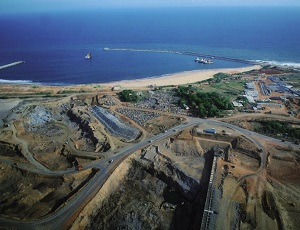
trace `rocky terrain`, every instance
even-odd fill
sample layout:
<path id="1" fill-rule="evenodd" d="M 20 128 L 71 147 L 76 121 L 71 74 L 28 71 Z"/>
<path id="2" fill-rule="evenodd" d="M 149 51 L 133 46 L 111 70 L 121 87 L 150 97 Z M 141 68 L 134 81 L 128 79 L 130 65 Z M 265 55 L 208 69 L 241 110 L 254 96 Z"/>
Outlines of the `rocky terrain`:
<path id="1" fill-rule="evenodd" d="M 71 199 L 73 195 L 83 187 L 96 172 L 92 170 L 86 170 L 81 172 L 75 176 L 52 176 L 28 172 L 27 170 L 19 168 L 17 164 L 12 165 L 1 162 L 0 165 L 1 173 L 0 180 L 1 186 L 0 190 L 1 198 L 1 206 L 0 210 L 1 216 L 7 216 L 11 218 L 22 220 L 39 218 L 55 211 L 64 203 Z"/>
<path id="2" fill-rule="evenodd" d="M 164 91 L 152 93 L 142 103 L 132 104 L 127 107 L 125 103 L 121 103 L 115 93 L 98 92 L 67 96 L 59 98 L 19 99 L 14 103 L 15 107 L 3 107 L 2 113 L 3 123 L 0 132 L 0 198 L 0 219 L 31 220 L 50 216 L 67 207 L 71 200 L 84 199 L 82 204 L 70 208 L 75 214 L 65 223 L 72 229 L 200 229 L 207 195 L 211 192 L 210 211 L 208 226 L 212 229 L 297 229 L 299 208 L 299 148 L 295 145 L 259 139 L 252 131 L 242 132 L 225 125 L 207 123 L 204 119 L 197 123 L 193 123 L 190 117 L 184 116 L 185 112 L 174 103 L 169 111 L 167 104 L 179 100 L 173 94 L 169 95 Z M 94 106 L 101 106 L 111 113 L 124 125 L 138 130 L 139 135 L 135 137 L 128 137 L 129 142 L 111 132 L 95 115 L 90 109 Z M 223 118 L 228 122 L 253 131 L 257 123 L 245 118 L 240 120 Z M 141 143 L 145 143 L 129 154 L 125 151 Z M 203 130 L 214 128 L 216 134 L 209 134 Z M 94 189 L 93 193 L 85 197 L 85 192 Z M 191 125 L 178 130 L 180 126 L 188 125 L 190 121 Z M 212 163 L 216 161 L 216 169 L 212 168 Z M 293 122 L 294 127 L 298 127 L 298 123 Z M 163 100 L 159 104 L 160 96 Z M 210 191 L 209 184 L 213 187 Z"/>
<path id="3" fill-rule="evenodd" d="M 137 153 L 129 160 L 125 163 L 119 166 L 118 171 L 114 173 L 106 183 L 109 185 L 111 180 L 117 179 L 121 182 L 111 190 L 100 204 L 98 202 L 98 213 L 92 208 L 93 216 L 86 228 L 87 229 L 93 229 L 97 228 L 104 229 L 148 229 L 152 228 L 163 229 L 181 229 L 199 225 L 195 218 L 199 212 L 202 202 L 200 196 L 203 192 L 202 185 L 208 181 L 203 176 L 203 170 L 209 171 L 209 167 L 205 165 L 205 157 L 199 157 L 200 153 L 195 156 L 179 156 L 175 153 L 162 147 L 168 143 L 172 146 L 173 145 L 168 138 L 165 143 L 158 146 L 150 146 L 142 151 Z M 196 142 L 195 145 L 190 145 L 188 148 L 197 152 L 199 147 Z M 127 171 L 122 169 L 126 167 L 128 171 L 120 178 L 119 171 Z M 88 206 L 83 215 L 88 215 Z M 77 223 L 72 228 L 76 228 Z M 190 161 L 192 157 L 194 161 Z"/>
<path id="4" fill-rule="evenodd" d="M 202 144 L 204 139 L 214 141 L 215 137 L 207 135 L 203 137 L 192 136 L 192 130 L 187 130 L 169 138 L 165 139 L 157 145 L 151 145 L 140 152 L 135 153 L 133 157 L 120 165 L 118 170 L 114 173 L 106 183 L 106 192 L 99 192 L 99 197 L 102 193 L 101 199 L 96 196 L 94 201 L 92 201 L 80 215 L 77 222 L 71 227 L 74 229 L 82 224 L 87 229 L 93 229 L 98 227 L 101 229 L 146 229 L 150 228 L 165 229 L 200 229 L 200 222 L 198 216 L 202 216 L 204 202 L 211 166 L 212 158 L 214 154 L 210 145 Z M 249 156 L 248 152 L 251 148 L 254 153 L 256 150 L 247 139 L 238 137 L 228 137 L 222 136 L 223 142 L 228 141 L 227 149 L 224 144 L 226 154 L 231 155 L 240 151 L 245 152 L 245 154 L 239 153 L 239 161 L 244 161 L 243 155 L 248 160 L 253 158 L 254 165 L 250 168 L 258 170 L 259 162 L 255 159 L 255 155 Z M 110 187 L 110 183 L 117 179 L 122 182 Z M 92 215 L 91 219 L 86 218 L 87 215 Z"/>

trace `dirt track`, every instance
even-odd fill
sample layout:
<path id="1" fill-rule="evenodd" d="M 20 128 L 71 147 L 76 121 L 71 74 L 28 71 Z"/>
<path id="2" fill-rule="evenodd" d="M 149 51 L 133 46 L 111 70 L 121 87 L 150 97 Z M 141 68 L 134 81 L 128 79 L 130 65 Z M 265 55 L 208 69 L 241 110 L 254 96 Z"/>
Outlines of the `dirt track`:
<path id="1" fill-rule="evenodd" d="M 102 226 L 106 228 L 127 226 L 142 227 L 152 226 L 164 229 L 168 226 L 181 226 L 176 220 L 179 216 L 184 220 L 181 224 L 195 226 L 192 218 L 199 208 L 197 194 L 200 190 L 201 179 L 208 152 L 216 145 L 224 149 L 224 157 L 218 161 L 217 176 L 215 182 L 215 201 L 218 205 L 217 213 L 213 227 L 220 229 L 225 226 L 229 229 L 236 227 L 246 229 L 250 227 L 280 229 L 281 225 L 289 229 L 295 228 L 299 223 L 295 213 L 299 212 L 299 158 L 299 150 L 285 148 L 273 143 L 262 142 L 268 156 L 266 165 L 261 168 L 260 153 L 257 146 L 234 130 L 221 126 L 215 128 L 219 135 L 208 135 L 196 131 L 210 128 L 211 124 L 203 122 L 200 126 L 177 133 L 136 154 L 134 159 L 117 169 L 116 173 L 124 171 L 120 178 L 114 174 L 110 179 L 115 181 L 115 186 L 106 189 L 106 193 L 100 192 L 97 197 L 103 196 L 98 206 L 90 204 L 75 222 L 84 227 L 88 224 L 91 228 Z M 178 114 L 173 116 L 167 112 L 161 112 L 161 116 L 149 120 L 141 125 L 124 115 L 120 116 L 122 121 L 141 130 L 141 136 L 135 141 L 128 143 L 108 132 L 89 111 L 90 106 L 98 103 L 101 97 L 95 94 L 81 96 L 71 96 L 66 98 L 24 102 L 13 112 L 7 106 L 3 112 L 3 117 L 10 113 L 6 121 L 10 126 L 1 128 L 1 168 L 2 172 L 1 183 L 4 189 L 1 196 L 5 198 L 0 214 L 17 218 L 31 219 L 48 214 L 61 207 L 80 190 L 93 174 L 89 168 L 85 171 L 75 171 L 74 162 L 85 168 L 105 163 L 123 149 L 165 131 L 171 132 L 173 127 L 184 122 L 187 118 Z M 114 96 L 113 111 L 124 106 Z M 96 225 L 92 225 L 85 215 L 91 215 Z M 146 112 L 157 112 L 146 108 Z M 103 208 L 105 213 L 99 212 L 99 208 Z M 140 109 L 136 109 L 135 113 L 139 114 Z M 45 211 L 39 213 L 40 208 Z M 35 206 L 31 205 L 34 200 Z"/>

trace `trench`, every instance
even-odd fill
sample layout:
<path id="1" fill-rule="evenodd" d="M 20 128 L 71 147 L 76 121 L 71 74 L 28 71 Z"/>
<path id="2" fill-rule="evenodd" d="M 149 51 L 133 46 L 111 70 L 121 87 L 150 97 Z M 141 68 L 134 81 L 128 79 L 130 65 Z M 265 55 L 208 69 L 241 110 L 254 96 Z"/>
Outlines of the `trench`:
<path id="1" fill-rule="evenodd" d="M 171 230 L 196 229 L 200 229 L 206 198 L 214 154 L 213 149 L 204 155 L 205 159 L 204 169 L 201 176 L 200 183 L 187 176 L 182 172 L 175 168 L 169 169 L 173 166 L 168 163 L 164 166 L 173 172 L 167 175 L 164 171 L 154 167 L 154 163 L 146 164 L 133 159 L 131 167 L 125 179 L 120 184 L 118 189 L 106 200 L 102 204 L 96 215 L 92 218 L 89 225 L 85 229 L 167 229 Z M 182 187 L 174 177 L 174 173 L 182 181 L 188 184 L 191 189 L 188 190 Z M 158 184 L 162 185 L 159 190 L 156 189 Z"/>
<path id="2" fill-rule="evenodd" d="M 264 191 L 263 195 L 261 199 L 262 206 L 264 211 L 271 219 L 276 220 L 277 225 L 279 230 L 283 230 L 284 229 L 280 214 L 274 198 L 272 193 L 269 191 Z"/>
<path id="3" fill-rule="evenodd" d="M 209 182 L 212 166 L 214 155 L 214 150 L 212 149 L 204 154 L 205 162 L 204 167 L 199 185 L 194 187 L 191 192 L 184 192 L 180 185 L 166 175 L 162 173 L 158 173 L 152 168 L 148 168 L 147 170 L 150 174 L 155 175 L 159 179 L 167 183 L 169 188 L 174 188 L 170 191 L 166 190 L 164 194 L 167 202 L 175 204 L 181 204 L 176 206 L 174 214 L 169 230 L 181 230 L 185 229 L 192 230 L 200 229 L 207 195 Z"/>

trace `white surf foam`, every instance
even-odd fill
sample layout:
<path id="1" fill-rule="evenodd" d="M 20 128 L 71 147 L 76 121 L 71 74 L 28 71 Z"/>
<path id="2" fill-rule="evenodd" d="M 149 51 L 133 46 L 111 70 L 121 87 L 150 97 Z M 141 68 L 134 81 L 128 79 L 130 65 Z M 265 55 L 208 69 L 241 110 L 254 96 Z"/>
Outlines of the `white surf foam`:
<path id="1" fill-rule="evenodd" d="M 281 62 L 273 60 L 271 61 L 260 60 L 256 60 L 254 61 L 262 64 L 274 65 L 282 67 L 295 68 L 300 69 L 300 63 L 288 62 Z"/>
<path id="2" fill-rule="evenodd" d="M 36 83 L 30 80 L 12 80 L 0 79 L 0 84 L 38 84 L 40 83 Z"/>

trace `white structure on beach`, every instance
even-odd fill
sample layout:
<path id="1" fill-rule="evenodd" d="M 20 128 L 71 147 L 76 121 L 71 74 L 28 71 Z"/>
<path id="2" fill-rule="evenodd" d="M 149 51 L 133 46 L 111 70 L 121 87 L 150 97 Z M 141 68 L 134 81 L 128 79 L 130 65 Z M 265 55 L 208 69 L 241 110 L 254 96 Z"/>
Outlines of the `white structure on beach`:
<path id="1" fill-rule="evenodd" d="M 119 85 L 114 86 L 112 87 L 112 91 L 117 91 L 121 90 L 121 86 Z"/>

